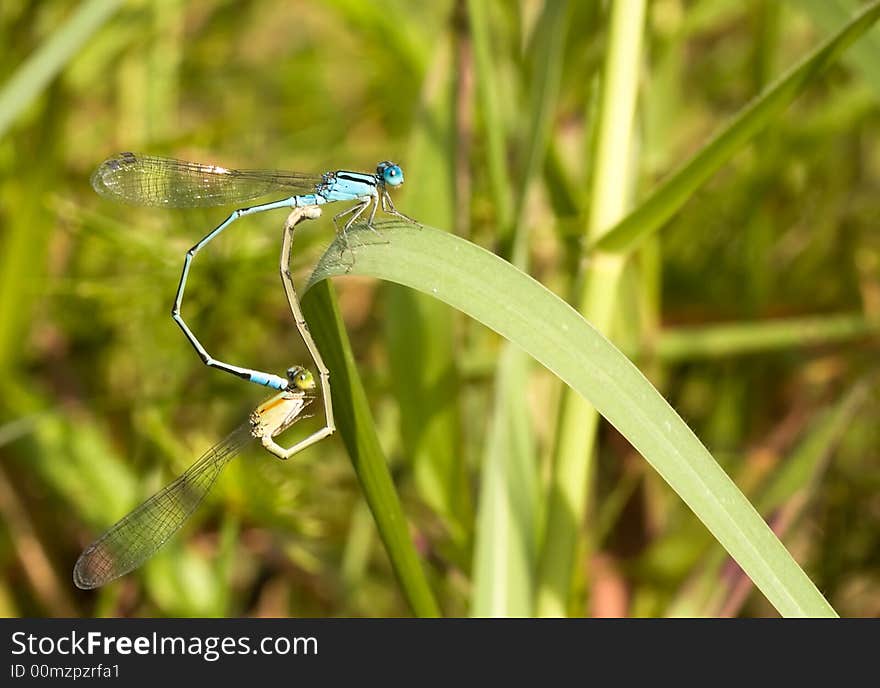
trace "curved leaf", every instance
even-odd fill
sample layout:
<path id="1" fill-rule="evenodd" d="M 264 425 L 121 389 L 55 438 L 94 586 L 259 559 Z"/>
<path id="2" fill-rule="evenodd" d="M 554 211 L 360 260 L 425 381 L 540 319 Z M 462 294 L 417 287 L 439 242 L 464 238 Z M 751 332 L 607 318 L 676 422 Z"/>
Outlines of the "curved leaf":
<path id="1" fill-rule="evenodd" d="M 322 257 L 309 283 L 309 287 L 332 276 L 350 274 L 375 276 L 430 294 L 485 324 L 530 354 L 589 401 L 638 450 L 683 499 L 783 616 L 831 616 L 835 613 L 774 534 L 685 423 L 643 375 L 618 349 L 561 299 L 526 274 L 482 248 L 440 230 L 398 222 L 382 223 L 380 236 L 361 227 L 349 232 L 348 243 L 356 247 L 354 262 L 343 241 L 336 240 Z"/>

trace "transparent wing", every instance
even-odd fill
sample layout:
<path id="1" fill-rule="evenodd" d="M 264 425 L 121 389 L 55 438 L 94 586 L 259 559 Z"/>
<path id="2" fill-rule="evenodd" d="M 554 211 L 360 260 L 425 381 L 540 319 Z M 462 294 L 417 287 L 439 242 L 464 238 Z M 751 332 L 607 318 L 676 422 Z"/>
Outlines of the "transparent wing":
<path id="1" fill-rule="evenodd" d="M 73 575 L 75 584 L 82 589 L 96 588 L 137 568 L 147 560 L 181 527 L 202 501 L 227 463 L 232 459 L 254 438 L 249 423 L 245 423 L 204 454 L 185 472 L 122 519 L 83 551 L 76 563 Z"/>
<path id="2" fill-rule="evenodd" d="M 134 205 L 174 207 L 194 207 L 213 206 L 243 202 L 274 192 L 299 193 L 311 193 L 322 180 L 321 176 L 273 170 L 238 170 L 179 160 L 124 152 L 104 161 L 91 176 L 91 184 L 98 194 L 115 200 Z"/>

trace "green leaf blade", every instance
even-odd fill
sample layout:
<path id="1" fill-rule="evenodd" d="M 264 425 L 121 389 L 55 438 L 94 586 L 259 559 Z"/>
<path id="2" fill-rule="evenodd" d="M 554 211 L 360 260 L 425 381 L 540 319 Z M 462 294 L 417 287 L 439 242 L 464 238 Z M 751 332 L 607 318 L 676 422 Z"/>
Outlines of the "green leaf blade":
<path id="1" fill-rule="evenodd" d="M 342 242 L 335 242 L 321 259 L 310 281 L 310 287 L 332 276 L 346 274 L 368 275 L 401 284 L 432 295 L 474 318 L 519 346 L 587 399 L 639 451 L 684 500 L 783 616 L 834 616 L 834 611 L 749 503 L 685 423 L 641 373 L 620 351 L 580 316 L 573 308 L 528 276 L 496 256 L 460 238 L 429 227 L 416 228 L 403 222 L 382 223 L 383 242 L 370 244 L 369 231 L 357 231 L 363 245 L 357 250 L 354 265 L 344 263 Z"/>
<path id="2" fill-rule="evenodd" d="M 331 373 L 333 404 L 338 429 L 348 451 L 364 494 L 404 594 L 414 612 L 421 617 L 439 617 L 439 610 L 410 537 L 406 520 L 378 439 L 364 386 L 360 379 L 334 294 L 329 283 L 323 283 L 303 298 L 302 307 L 314 338 Z"/>
<path id="3" fill-rule="evenodd" d="M 627 252 L 646 236 L 657 230 L 677 212 L 702 184 L 758 133 L 768 126 L 772 121 L 858 38 L 866 32 L 880 17 L 880 3 L 874 2 L 745 107 L 708 143 L 634 210 L 601 237 L 593 246 L 598 250 L 612 252 Z"/>

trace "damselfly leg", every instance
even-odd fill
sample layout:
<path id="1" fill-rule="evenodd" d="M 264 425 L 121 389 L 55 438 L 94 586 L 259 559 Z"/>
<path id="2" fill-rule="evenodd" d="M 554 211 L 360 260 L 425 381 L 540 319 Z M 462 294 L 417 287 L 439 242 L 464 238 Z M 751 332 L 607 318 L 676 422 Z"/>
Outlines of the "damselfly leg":
<path id="1" fill-rule="evenodd" d="M 293 209 L 284 224 L 282 238 L 282 248 L 280 256 L 280 275 L 292 316 L 319 374 L 325 414 L 325 426 L 308 437 L 289 448 L 280 447 L 271 437 L 264 438 L 262 446 L 280 458 L 286 459 L 305 448 L 333 434 L 335 429 L 330 382 L 330 372 L 323 360 L 319 350 L 312 337 L 299 303 L 290 267 L 295 226 L 304 218 L 315 219 L 321 214 L 321 209 L 316 206 Z"/>

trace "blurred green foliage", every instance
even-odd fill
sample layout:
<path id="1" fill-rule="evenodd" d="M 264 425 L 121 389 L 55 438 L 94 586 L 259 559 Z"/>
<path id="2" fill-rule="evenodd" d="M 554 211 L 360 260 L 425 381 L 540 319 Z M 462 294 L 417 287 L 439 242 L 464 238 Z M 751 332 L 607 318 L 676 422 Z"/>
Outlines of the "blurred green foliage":
<path id="1" fill-rule="evenodd" d="M 8 0 L 0 5 L 0 87 L 16 81 L 29 59 L 60 60 L 16 82 L 34 94 L 0 101 L 11 114 L 0 148 L 0 614 L 18 615 L 396 615 L 409 614 L 340 441 L 334 437 L 283 464 L 253 451 L 232 463 L 192 523 L 143 569 L 95 594 L 75 590 L 69 574 L 81 547 L 244 419 L 263 392 L 203 367 L 168 316 L 184 252 L 228 210 L 161 211 L 113 206 L 92 193 L 87 178 L 104 156 L 128 149 L 235 166 L 302 169 L 372 168 L 379 159 L 400 161 L 408 182 L 395 201 L 402 210 L 497 250 L 562 295 L 576 294 L 592 156 L 597 92 L 607 34 L 607 15 L 598 3 L 570 3 L 560 33 L 551 2 L 328 2 L 131 0 L 89 25 L 71 22 L 96 4 Z M 880 235 L 876 230 L 880 144 L 878 33 L 875 28 L 764 132 L 720 170 L 625 266 L 611 335 L 640 365 L 771 523 L 840 615 L 880 615 L 880 534 L 876 528 L 880 479 L 880 401 L 876 392 L 880 287 Z M 495 390 L 501 341 L 434 301 L 356 278 L 335 281 L 357 362 L 413 536 L 444 614 L 474 612 L 474 552 L 491 419 L 520 417 Z M 637 119 L 636 200 L 644 197 L 754 95 L 849 17 L 857 2 L 655 0 L 648 5 Z M 600 425 L 589 507 L 578 547 L 570 611 L 577 614 L 771 614 L 684 505 L 612 429 Z M 276 271 L 282 216 L 263 215 L 238 222 L 196 264 L 185 309 L 202 342 L 223 360 L 278 371 L 307 357 L 292 325 Z M 535 532 L 542 528 L 561 389 L 547 372 L 525 365 L 519 391 L 532 436 Z M 327 218 L 298 234 L 294 268 L 301 283 L 333 231 Z M 523 591 L 508 609 L 529 611 L 530 560 L 514 576 Z M 548 93 L 546 60 L 554 46 L 562 51 L 557 93 Z M 45 49 L 63 38 L 71 54 Z M 530 260 L 515 253 L 519 237 Z"/>

